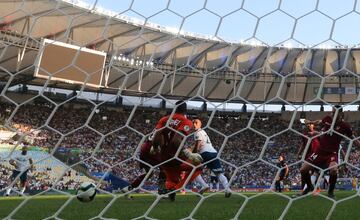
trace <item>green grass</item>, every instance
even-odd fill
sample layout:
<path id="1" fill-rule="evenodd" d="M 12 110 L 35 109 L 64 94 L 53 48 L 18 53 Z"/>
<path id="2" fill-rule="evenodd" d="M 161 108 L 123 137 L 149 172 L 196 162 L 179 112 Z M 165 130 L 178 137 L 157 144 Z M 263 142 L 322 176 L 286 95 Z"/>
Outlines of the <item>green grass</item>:
<path id="1" fill-rule="evenodd" d="M 192 214 L 194 219 L 231 219 L 236 217 L 241 207 L 243 211 L 238 215 L 239 219 L 262 219 L 260 220 L 277 219 L 280 217 L 290 200 L 291 193 L 285 194 L 286 197 L 271 193 L 258 194 L 252 193 L 240 194 L 233 194 L 231 198 L 224 198 L 223 194 L 206 194 L 206 198 L 202 200 L 194 195 L 188 193 L 187 195 L 177 195 L 175 203 L 167 200 L 157 200 L 155 195 L 150 195 L 140 194 L 134 195 L 133 201 L 122 197 L 116 198 L 99 194 L 94 201 L 89 203 L 81 203 L 75 199 L 74 201 L 65 196 L 43 196 L 31 197 L 28 201 L 18 197 L 0 198 L 0 218 L 6 218 L 19 204 L 24 205 L 11 216 L 12 219 L 41 219 L 53 216 L 57 213 L 57 217 L 64 219 L 87 219 L 99 216 L 106 206 L 109 208 L 101 215 L 106 218 L 121 219 L 129 219 L 138 218 L 142 219 L 146 212 L 147 216 L 156 219 L 164 219 L 168 220 L 185 218 Z M 307 196 L 293 201 L 286 214 L 284 219 L 325 219 L 334 202 L 320 196 Z M 331 219 L 360 219 L 360 197 L 357 196 L 348 200 L 342 201 L 342 199 L 352 196 L 356 192 L 348 192 L 341 191 L 336 192 L 337 200 L 340 200 L 332 214 Z M 192 211 L 197 207 L 196 213 Z"/>

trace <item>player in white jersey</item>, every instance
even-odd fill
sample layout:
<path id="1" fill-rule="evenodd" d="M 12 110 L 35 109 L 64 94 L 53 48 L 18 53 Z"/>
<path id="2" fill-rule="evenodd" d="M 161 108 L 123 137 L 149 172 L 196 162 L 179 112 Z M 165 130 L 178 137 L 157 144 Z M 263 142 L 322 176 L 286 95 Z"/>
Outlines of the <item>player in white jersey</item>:
<path id="1" fill-rule="evenodd" d="M 27 173 L 33 166 L 33 162 L 29 155 L 28 154 L 27 147 L 23 145 L 22 149 L 21 154 L 14 157 L 9 162 L 10 164 L 14 166 L 14 170 L 13 170 L 11 178 L 9 182 L 9 186 L 11 183 L 11 181 L 17 181 L 19 178 L 21 187 L 20 193 L 20 196 L 23 195 L 26 189 L 27 185 Z M 9 196 L 12 189 L 10 185 L 6 192 L 5 196 Z"/>
<path id="2" fill-rule="evenodd" d="M 203 159 L 203 163 L 218 177 L 225 190 L 225 197 L 231 197 L 231 192 L 229 186 L 228 180 L 225 175 L 219 159 L 217 157 L 217 151 L 213 146 L 208 135 L 202 128 L 202 123 L 200 119 L 193 119 L 193 123 L 195 131 L 194 135 L 195 145 L 193 146 L 193 150 L 200 154 Z M 206 185 L 202 184 L 204 188 L 199 192 L 202 193 L 210 187 L 206 184 Z M 201 182 L 202 177 L 198 176 L 195 181 Z"/>

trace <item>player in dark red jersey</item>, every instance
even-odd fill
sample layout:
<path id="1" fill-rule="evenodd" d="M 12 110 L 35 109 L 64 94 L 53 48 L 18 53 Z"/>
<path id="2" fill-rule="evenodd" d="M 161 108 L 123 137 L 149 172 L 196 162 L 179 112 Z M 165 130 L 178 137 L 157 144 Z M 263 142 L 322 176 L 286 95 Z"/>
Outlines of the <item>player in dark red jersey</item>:
<path id="1" fill-rule="evenodd" d="M 302 144 L 299 149 L 297 154 L 297 158 L 300 159 L 307 144 L 308 140 L 309 139 L 305 137 L 307 137 L 311 138 L 312 136 L 311 142 L 306 154 L 305 158 L 308 158 L 311 154 L 311 153 L 316 151 L 320 143 L 318 137 L 313 137 L 319 134 L 319 132 L 315 130 L 315 126 L 313 123 L 309 123 L 308 122 L 306 131 L 304 132 L 304 136 L 307 136 L 302 138 Z"/>
<path id="2" fill-rule="evenodd" d="M 334 190 L 337 178 L 337 174 L 338 170 L 337 165 L 338 159 L 338 155 L 340 144 L 344 136 L 345 136 L 351 139 L 355 139 L 355 135 L 354 135 L 351 127 L 348 123 L 344 121 L 344 114 L 341 106 L 335 106 L 333 110 L 331 115 L 325 117 L 321 120 L 316 121 L 312 122 L 308 121 L 305 123 L 313 123 L 321 126 L 321 133 L 319 137 L 319 145 L 315 152 L 312 152 L 306 160 L 310 163 L 318 167 L 323 168 L 329 168 L 330 174 L 328 194 L 329 198 L 334 198 Z M 304 163 L 300 170 L 301 172 L 302 181 L 308 186 L 303 192 L 302 194 L 306 194 L 314 189 L 311 181 L 309 171 L 314 168 L 308 163 Z M 354 140 L 354 144 L 360 147 L 360 143 L 358 140 Z M 331 128 L 332 124 L 334 124 L 332 130 Z"/>
<path id="3" fill-rule="evenodd" d="M 309 157 L 314 151 L 315 153 L 317 149 L 320 144 L 318 137 L 315 136 L 319 135 L 319 132 L 315 130 L 315 125 L 312 123 L 308 123 L 305 130 L 303 134 L 306 136 L 302 138 L 302 143 L 299 148 L 297 155 L 297 159 L 301 159 L 304 150 L 305 150 L 308 140 L 308 138 L 312 138 L 309 140 L 311 140 L 310 145 L 306 152 L 305 159 Z M 310 169 L 311 181 L 314 186 L 319 175 L 319 173 L 318 169 L 315 168 L 311 170 Z M 303 181 L 302 183 L 301 190 L 305 190 L 307 186 Z M 316 192 L 316 193 L 320 193 L 320 188 L 318 188 Z"/>

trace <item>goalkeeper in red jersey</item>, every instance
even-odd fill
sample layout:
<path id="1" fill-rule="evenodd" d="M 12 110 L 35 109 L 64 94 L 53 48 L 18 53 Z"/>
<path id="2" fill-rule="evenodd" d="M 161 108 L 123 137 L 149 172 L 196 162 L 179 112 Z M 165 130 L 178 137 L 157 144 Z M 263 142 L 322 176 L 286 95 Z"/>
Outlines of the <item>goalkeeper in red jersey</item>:
<path id="1" fill-rule="evenodd" d="M 140 168 L 145 169 L 146 173 L 139 176 L 127 187 L 123 188 L 121 192 L 127 192 L 138 187 L 151 170 L 151 166 L 156 166 L 160 164 L 161 175 L 166 177 L 165 185 L 167 190 L 174 190 L 182 188 L 187 178 L 182 180 L 180 176 L 182 171 L 186 171 L 187 177 L 193 173 L 190 181 L 194 179 L 202 171 L 193 171 L 194 167 L 190 164 L 199 164 L 202 160 L 201 156 L 197 153 L 193 153 L 189 150 L 184 148 L 179 150 L 180 146 L 184 137 L 190 134 L 192 130 L 192 121 L 186 118 L 187 107 L 185 102 L 179 101 L 174 104 L 176 104 L 175 112 L 173 115 L 165 116 L 159 120 L 152 134 L 148 138 L 146 142 L 141 146 L 139 158 L 141 160 L 140 164 Z M 176 194 L 172 193 L 170 197 L 173 201 Z"/>
<path id="2" fill-rule="evenodd" d="M 176 104 L 176 109 L 174 114 L 170 116 L 166 116 L 160 119 L 156 126 L 156 132 L 154 136 L 153 145 L 151 151 L 158 153 L 161 164 L 160 168 L 163 170 L 166 176 L 166 180 L 165 185 L 168 190 L 176 190 L 183 187 L 190 174 L 191 176 L 190 181 L 194 180 L 202 171 L 199 169 L 195 169 L 194 165 L 200 164 L 202 160 L 201 154 L 193 153 L 190 150 L 185 148 L 179 149 L 185 137 L 191 134 L 193 125 L 191 120 L 187 119 L 185 115 L 187 111 L 186 103 L 182 101 L 178 101 Z M 175 197 L 175 193 L 171 193 L 169 198 L 173 201 Z M 181 178 L 181 174 L 184 170 L 186 174 L 185 178 Z"/>

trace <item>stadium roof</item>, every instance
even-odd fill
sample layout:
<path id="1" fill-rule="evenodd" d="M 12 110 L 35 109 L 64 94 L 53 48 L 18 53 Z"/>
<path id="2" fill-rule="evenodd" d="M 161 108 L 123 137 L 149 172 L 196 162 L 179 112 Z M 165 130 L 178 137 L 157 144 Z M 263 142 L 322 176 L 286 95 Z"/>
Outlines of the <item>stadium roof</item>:
<path id="1" fill-rule="evenodd" d="M 33 77 L 35 62 L 42 37 L 107 52 L 108 56 L 106 66 L 111 74 L 108 84 L 110 88 L 102 88 L 100 92 L 116 93 L 119 88 L 125 89 L 122 94 L 140 96 L 152 96 L 158 93 L 166 97 L 189 97 L 200 96 L 210 100 L 228 100 L 238 96 L 234 100 L 241 102 L 245 100 L 256 103 L 267 101 L 280 104 L 284 100 L 294 103 L 303 103 L 315 99 L 319 87 L 358 88 L 358 75 L 360 71 L 360 50 L 356 48 L 333 48 L 329 49 L 313 48 L 291 48 L 281 45 L 277 47 L 269 47 L 255 42 L 251 44 L 235 44 L 212 38 L 183 33 L 175 34 L 170 29 L 152 24 L 141 24 L 137 21 L 96 10 L 91 10 L 84 6 L 66 1 L 16 0 L 12 1 L 0 1 L 0 63 L 1 69 L 0 78 L 3 84 L 16 72 L 11 85 L 25 83 L 44 86 L 45 80 Z M 321 95 L 322 100 L 331 103 L 342 103 L 357 100 L 356 93 L 339 94 L 330 93 Z M 78 90 L 79 86 L 58 82 L 50 82 L 48 86 Z M 322 82 L 322 76 L 327 77 Z"/>

